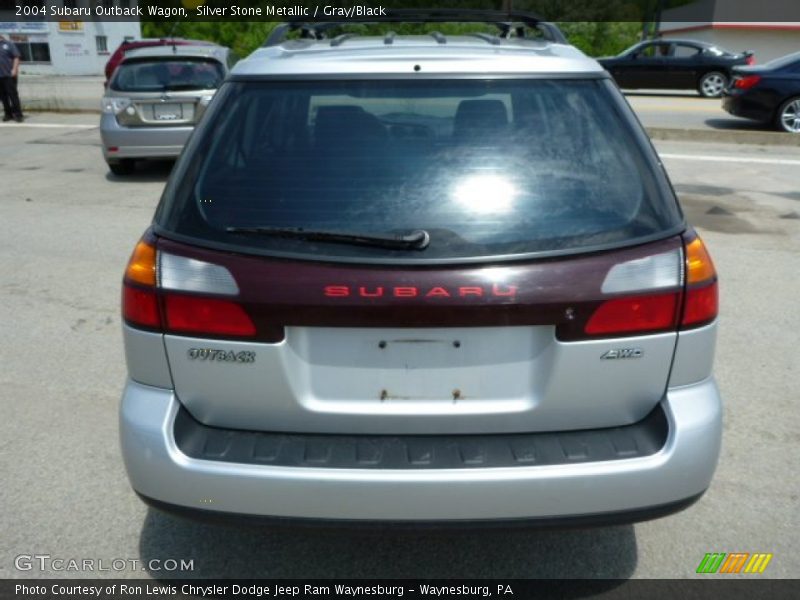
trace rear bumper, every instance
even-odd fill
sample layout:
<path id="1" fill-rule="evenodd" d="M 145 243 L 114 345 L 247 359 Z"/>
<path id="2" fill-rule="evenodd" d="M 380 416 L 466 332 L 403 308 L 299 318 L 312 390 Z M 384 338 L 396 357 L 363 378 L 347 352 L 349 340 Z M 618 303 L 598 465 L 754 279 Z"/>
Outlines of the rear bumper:
<path id="1" fill-rule="evenodd" d="M 162 502 L 137 493 L 143 502 L 161 511 L 185 518 L 208 523 L 217 523 L 225 525 L 262 526 L 271 528 L 290 527 L 307 527 L 317 529 L 335 529 L 385 531 L 386 527 L 409 530 L 478 529 L 543 528 L 554 529 L 579 528 L 622 525 L 659 518 L 684 510 L 700 499 L 703 493 L 676 502 L 640 509 L 571 516 L 558 516 L 511 518 L 473 519 L 423 520 L 405 519 L 401 520 L 337 519 L 298 517 L 274 517 L 191 508 Z"/>
<path id="2" fill-rule="evenodd" d="M 560 523 L 571 521 L 599 522 L 642 519 L 671 512 L 687 505 L 707 489 L 718 461 L 721 437 L 721 401 L 713 378 L 701 383 L 669 390 L 661 404 L 669 427 L 663 448 L 652 454 L 628 459 L 600 460 L 570 464 L 549 464 L 513 467 L 422 469 L 340 468 L 251 464 L 192 458 L 180 450 L 175 438 L 175 422 L 181 408 L 172 391 L 128 381 L 122 400 L 120 422 L 122 450 L 129 477 L 135 490 L 155 504 L 213 516 L 248 516 L 353 521 L 442 522 L 527 520 Z"/>
<path id="3" fill-rule="evenodd" d="M 133 159 L 142 158 L 174 158 L 179 156 L 194 127 L 190 126 L 170 127 L 123 127 L 118 124 L 114 116 L 109 114 L 103 114 L 101 118 L 100 131 L 104 158 L 110 162 L 120 159 L 129 158 Z"/>
<path id="4" fill-rule="evenodd" d="M 734 91 L 726 91 L 723 96 L 722 103 L 723 109 L 730 114 L 739 117 L 763 122 L 767 122 L 771 120 L 774 114 L 774 108 L 767 106 L 760 102 L 741 93 Z"/>

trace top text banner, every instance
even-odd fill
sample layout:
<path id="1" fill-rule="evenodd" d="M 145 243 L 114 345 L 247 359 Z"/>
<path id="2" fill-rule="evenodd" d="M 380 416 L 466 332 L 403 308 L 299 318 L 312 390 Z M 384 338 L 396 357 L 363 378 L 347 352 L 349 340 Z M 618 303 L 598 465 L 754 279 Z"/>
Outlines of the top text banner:
<path id="1" fill-rule="evenodd" d="M 632 22 L 655 21 L 700 24 L 735 23 L 800 29 L 800 0 L 639 0 L 384 0 L 379 2 L 363 1 L 286 2 L 263 0 L 136 0 L 117 2 L 98 0 L 78 0 L 68 7 L 61 0 L 0 0 L 0 22 L 65 21 L 126 21 L 137 20 L 145 22 L 214 21 L 284 21 L 288 20 L 373 22 L 384 20 L 396 20 L 401 16 L 408 16 L 410 21 L 425 20 L 423 13 L 440 12 L 439 17 L 430 20 L 479 21 L 482 17 L 472 11 L 490 10 L 533 13 L 545 20 L 564 22 L 606 21 L 611 22 Z M 417 18 L 411 18 L 410 11 L 420 12 Z"/>

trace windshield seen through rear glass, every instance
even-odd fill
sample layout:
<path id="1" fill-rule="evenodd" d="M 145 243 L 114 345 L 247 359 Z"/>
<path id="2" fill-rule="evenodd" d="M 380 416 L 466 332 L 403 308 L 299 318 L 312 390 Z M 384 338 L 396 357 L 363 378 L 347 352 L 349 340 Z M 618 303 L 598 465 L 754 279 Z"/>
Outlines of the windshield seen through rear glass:
<path id="1" fill-rule="evenodd" d="M 160 59 L 156 60 L 136 60 L 125 62 L 118 68 L 110 85 L 112 90 L 127 92 L 149 92 L 187 90 L 207 90 L 216 89 L 224 78 L 224 72 L 222 66 L 218 61 L 198 59 Z"/>
<path id="2" fill-rule="evenodd" d="M 327 259 L 452 260 L 569 251 L 626 243 L 660 234 L 681 224 L 679 209 L 646 153 L 650 150 L 637 138 L 612 97 L 613 87 L 604 80 L 425 80 L 236 82 L 225 84 L 211 112 L 187 148 L 168 186 L 155 219 L 162 232 L 252 252 Z M 378 235 L 426 231 L 431 241 L 423 250 L 371 247 L 228 230 L 254 227 L 304 229 Z"/>

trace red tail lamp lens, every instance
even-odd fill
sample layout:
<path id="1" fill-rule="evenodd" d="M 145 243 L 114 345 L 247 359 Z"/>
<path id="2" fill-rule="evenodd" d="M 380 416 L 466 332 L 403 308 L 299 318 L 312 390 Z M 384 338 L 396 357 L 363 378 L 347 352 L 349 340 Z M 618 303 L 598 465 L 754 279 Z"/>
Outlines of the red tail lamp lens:
<path id="1" fill-rule="evenodd" d="M 127 284 L 123 284 L 122 312 L 124 320 L 129 323 L 148 328 L 160 328 L 161 323 L 156 294 L 153 289 L 144 289 Z"/>
<path id="2" fill-rule="evenodd" d="M 736 80 L 733 86 L 738 89 L 748 89 L 754 86 L 761 80 L 761 76 L 757 75 L 749 75 Z"/>
<path id="3" fill-rule="evenodd" d="M 251 319 L 240 305 L 234 302 L 219 299 L 176 295 L 168 295 L 165 300 L 167 329 L 176 332 L 186 332 L 217 335 L 252 336 L 256 334 L 256 328 Z"/>
<path id="4" fill-rule="evenodd" d="M 585 333 L 589 335 L 600 335 L 625 334 L 633 332 L 656 331 L 671 329 L 676 326 L 676 315 L 679 296 L 678 292 L 669 294 L 647 295 L 617 298 L 606 301 L 597 308 L 585 327 Z"/>
<path id="5" fill-rule="evenodd" d="M 716 280 L 712 284 L 702 287 L 687 290 L 682 326 L 694 326 L 706 323 L 712 321 L 718 315 L 718 286 Z"/>

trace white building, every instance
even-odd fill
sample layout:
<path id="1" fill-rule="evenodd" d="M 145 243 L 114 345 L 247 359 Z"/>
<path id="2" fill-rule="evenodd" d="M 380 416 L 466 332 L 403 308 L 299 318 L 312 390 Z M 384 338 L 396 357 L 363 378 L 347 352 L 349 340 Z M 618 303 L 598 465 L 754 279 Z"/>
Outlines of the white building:
<path id="1" fill-rule="evenodd" d="M 29 15 L 30 21 L 3 20 L 4 13 L 0 13 L 0 31 L 16 44 L 22 55 L 22 73 L 70 75 L 103 75 L 105 65 L 113 51 L 126 39 L 141 39 L 141 29 L 139 21 L 107 20 L 96 19 L 61 21 L 38 19 Z M 39 4 L 47 9 L 50 5 L 92 8 L 97 5 L 126 7 L 135 6 L 135 0 L 40 0 Z"/>
<path id="2" fill-rule="evenodd" d="M 757 63 L 762 63 L 787 54 L 800 51 L 800 21 L 754 21 L 753 18 L 798 18 L 800 3 L 796 0 L 761 0 L 745 3 L 722 0 L 699 0 L 688 5 L 663 11 L 658 35 L 666 39 L 689 39 L 711 43 L 732 52 L 753 51 Z"/>

